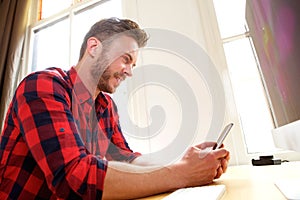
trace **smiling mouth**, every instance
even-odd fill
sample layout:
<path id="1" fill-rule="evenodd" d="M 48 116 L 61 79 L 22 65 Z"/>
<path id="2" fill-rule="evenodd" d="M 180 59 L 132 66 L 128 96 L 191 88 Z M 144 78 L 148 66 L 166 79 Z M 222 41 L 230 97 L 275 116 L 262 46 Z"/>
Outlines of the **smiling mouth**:
<path id="1" fill-rule="evenodd" d="M 125 80 L 125 76 L 115 76 L 115 78 L 117 82 L 116 86 L 119 86 L 121 82 Z"/>
<path id="2" fill-rule="evenodd" d="M 122 80 L 120 79 L 122 78 L 116 78 L 118 86 L 120 84 Z"/>

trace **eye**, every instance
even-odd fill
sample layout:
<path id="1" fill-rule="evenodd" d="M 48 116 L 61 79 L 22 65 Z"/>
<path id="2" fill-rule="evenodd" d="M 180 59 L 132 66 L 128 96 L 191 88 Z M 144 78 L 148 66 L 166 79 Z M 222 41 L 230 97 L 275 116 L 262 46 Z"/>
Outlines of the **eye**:
<path id="1" fill-rule="evenodd" d="M 130 62 L 130 58 L 128 56 L 124 55 L 123 58 L 125 64 L 129 64 Z"/>

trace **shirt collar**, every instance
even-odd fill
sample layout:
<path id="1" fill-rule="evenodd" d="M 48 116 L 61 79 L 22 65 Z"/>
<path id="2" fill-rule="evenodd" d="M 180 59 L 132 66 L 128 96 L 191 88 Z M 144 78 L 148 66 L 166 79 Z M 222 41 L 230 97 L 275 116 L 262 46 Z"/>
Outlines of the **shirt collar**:
<path id="1" fill-rule="evenodd" d="M 100 92 L 96 99 L 96 101 L 100 106 L 101 109 L 104 109 L 102 110 L 103 112 L 106 107 L 107 109 L 109 102 L 106 96 L 103 92 Z"/>

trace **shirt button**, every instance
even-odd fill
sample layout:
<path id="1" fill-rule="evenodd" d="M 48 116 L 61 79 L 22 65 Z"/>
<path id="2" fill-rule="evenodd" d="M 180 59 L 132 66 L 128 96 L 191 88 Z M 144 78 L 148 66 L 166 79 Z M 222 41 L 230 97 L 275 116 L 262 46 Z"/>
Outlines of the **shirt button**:
<path id="1" fill-rule="evenodd" d="M 60 128 L 59 130 L 60 132 L 64 132 L 66 130 L 64 128 Z"/>

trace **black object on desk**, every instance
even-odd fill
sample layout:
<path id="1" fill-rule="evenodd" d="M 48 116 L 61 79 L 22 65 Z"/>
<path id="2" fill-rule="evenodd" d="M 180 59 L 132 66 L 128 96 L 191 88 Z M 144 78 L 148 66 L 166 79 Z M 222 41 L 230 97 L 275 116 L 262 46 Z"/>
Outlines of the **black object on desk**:
<path id="1" fill-rule="evenodd" d="M 255 166 L 271 165 L 280 165 L 282 161 L 279 159 L 274 159 L 273 155 L 269 155 L 267 156 L 260 156 L 258 160 L 254 159 L 252 159 L 252 165 Z"/>

